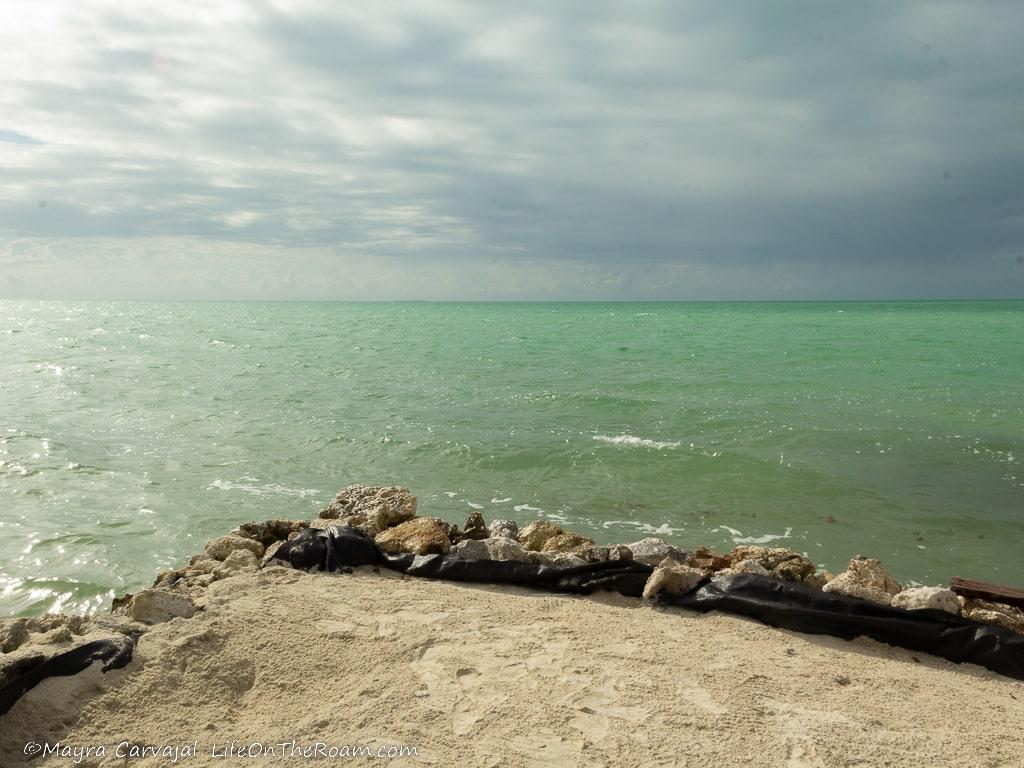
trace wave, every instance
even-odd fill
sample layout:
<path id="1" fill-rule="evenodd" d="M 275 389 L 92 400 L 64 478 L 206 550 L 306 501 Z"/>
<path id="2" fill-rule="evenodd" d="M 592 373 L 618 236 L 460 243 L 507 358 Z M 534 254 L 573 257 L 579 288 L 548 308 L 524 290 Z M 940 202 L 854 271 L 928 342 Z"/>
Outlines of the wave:
<path id="1" fill-rule="evenodd" d="M 280 495 L 304 498 L 319 495 L 321 491 L 314 489 L 294 489 L 278 484 L 266 484 L 258 486 L 250 483 L 240 483 L 217 479 L 208 485 L 207 489 L 234 490 L 260 496 Z"/>
<path id="2" fill-rule="evenodd" d="M 678 441 L 657 441 L 632 435 L 619 435 L 615 436 L 599 435 L 594 435 L 593 440 L 610 444 L 631 447 L 645 447 L 657 449 L 673 449 L 677 448 L 682 444 Z"/>

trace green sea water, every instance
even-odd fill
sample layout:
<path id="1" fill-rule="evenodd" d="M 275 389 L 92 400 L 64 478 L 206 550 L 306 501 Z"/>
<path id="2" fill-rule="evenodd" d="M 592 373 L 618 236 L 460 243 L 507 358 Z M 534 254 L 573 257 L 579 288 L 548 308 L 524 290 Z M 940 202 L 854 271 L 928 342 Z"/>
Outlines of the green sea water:
<path id="1" fill-rule="evenodd" d="M 240 522 L 278 516 L 309 517 L 346 483 L 404 484 L 419 496 L 419 511 L 460 522 L 473 510 L 523 523 L 544 516 L 609 544 L 657 535 L 684 546 L 768 543 L 797 549 L 834 571 L 856 552 L 880 558 L 899 579 L 938 584 L 955 575 L 1024 584 L 1024 302 L 915 303 L 531 304 L 93 303 L 0 301 L 0 615 L 95 609 L 117 594 L 148 585 L 159 570 L 173 566 Z"/>

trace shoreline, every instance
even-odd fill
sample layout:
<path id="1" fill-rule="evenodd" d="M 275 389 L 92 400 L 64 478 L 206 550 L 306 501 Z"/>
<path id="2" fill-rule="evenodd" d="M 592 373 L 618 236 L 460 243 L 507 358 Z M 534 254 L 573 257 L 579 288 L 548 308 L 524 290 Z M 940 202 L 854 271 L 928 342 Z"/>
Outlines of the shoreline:
<path id="1" fill-rule="evenodd" d="M 659 597 L 684 592 L 709 575 L 754 574 L 890 605 L 910 597 L 1005 623 L 1024 613 L 1010 606 L 992 616 L 988 604 L 934 591 L 902 590 L 875 560 L 855 559 L 844 574 L 821 573 L 802 555 L 778 548 L 740 547 L 730 553 L 682 550 L 655 539 L 606 548 L 542 520 L 516 531 L 508 521 L 485 521 L 475 512 L 461 530 L 436 518 L 417 516 L 415 497 L 405 488 L 349 486 L 315 520 L 248 523 L 211 543 L 186 566 L 159 574 L 154 587 L 116 601 L 112 613 L 4 621 L 0 626 L 0 676 L 17 660 L 50 658 L 86 643 L 116 636 L 138 640 L 130 663 L 104 674 L 95 663 L 75 675 L 47 678 L 19 698 L 5 717 L 0 749 L 4 765 L 68 765 L 69 758 L 56 753 L 31 762 L 17 750 L 30 740 L 116 747 L 118 735 L 148 745 L 235 743 L 294 738 L 296 743 L 413 745 L 422 751 L 386 764 L 579 765 L 717 765 L 745 754 L 771 765 L 874 765 L 884 751 L 893 765 L 961 765 L 963 754 L 986 754 L 987 765 L 1008 765 L 1024 751 L 1024 735 L 999 726 L 1024 720 L 1024 683 L 988 671 L 861 638 L 853 641 L 781 630 L 722 613 L 700 614 L 659 604 Z M 581 597 L 500 585 L 470 584 L 405 576 L 371 564 L 330 574 L 296 569 L 278 556 L 302 541 L 299 531 L 339 525 L 373 533 L 378 549 L 398 555 L 439 553 L 466 561 L 505 560 L 586 570 L 596 562 L 649 563 L 643 600 L 605 591 Z M 206 753 L 180 758 L 187 765 L 246 764 L 253 756 Z M 170 765 L 167 753 L 133 756 L 132 765 Z M 98 767 L 124 763 L 111 751 L 79 762 Z M 965 709 L 952 726 L 947 702 L 955 697 Z M 338 723 L 337 712 L 359 714 Z"/>

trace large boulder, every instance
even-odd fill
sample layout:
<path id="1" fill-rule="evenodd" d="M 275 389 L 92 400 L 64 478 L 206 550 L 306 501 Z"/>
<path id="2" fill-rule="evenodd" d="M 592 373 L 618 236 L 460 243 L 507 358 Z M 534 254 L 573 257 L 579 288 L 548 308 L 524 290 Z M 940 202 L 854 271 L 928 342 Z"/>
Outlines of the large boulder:
<path id="1" fill-rule="evenodd" d="M 542 546 L 540 551 L 544 552 L 565 553 L 569 554 L 582 555 L 583 551 L 591 548 L 596 543 L 591 539 L 572 532 L 565 532 L 547 539 Z"/>
<path id="2" fill-rule="evenodd" d="M 549 563 L 554 562 L 554 556 L 545 553 L 527 552 L 516 540 L 503 536 L 499 536 L 478 540 L 462 540 L 451 548 L 449 555 L 457 559 L 470 560 L 513 560 L 522 562 Z"/>
<path id="3" fill-rule="evenodd" d="M 175 618 L 191 618 L 195 613 L 195 606 L 187 597 L 181 594 L 164 590 L 146 589 L 134 594 L 127 605 L 126 612 L 130 619 L 145 624 L 156 624 Z"/>
<path id="4" fill-rule="evenodd" d="M 237 549 L 231 553 L 214 572 L 220 579 L 235 574 L 258 571 L 260 567 L 260 560 L 252 551 L 245 549 Z"/>
<path id="5" fill-rule="evenodd" d="M 480 540 L 489 538 L 490 534 L 488 528 L 482 515 L 479 511 L 473 511 L 466 519 L 461 536 L 462 540 Z"/>
<path id="6" fill-rule="evenodd" d="M 377 486 L 351 485 L 340 490 L 325 509 L 321 511 L 319 517 L 329 519 L 348 518 L 348 524 L 355 526 L 366 524 L 378 533 L 415 517 L 417 502 L 416 498 L 407 488 L 400 486 Z"/>
<path id="7" fill-rule="evenodd" d="M 451 548 L 448 554 L 451 558 L 462 560 L 491 560 L 490 552 L 485 540 L 467 539 L 463 539 Z"/>
<path id="8" fill-rule="evenodd" d="M 851 560 L 846 571 L 837 576 L 822 587 L 822 591 L 855 597 L 890 606 L 893 596 L 901 592 L 901 587 L 881 565 L 877 559 L 869 559 L 858 555 Z"/>
<path id="9" fill-rule="evenodd" d="M 483 540 L 488 549 L 491 559 L 496 560 L 512 560 L 526 562 L 531 561 L 531 553 L 527 552 L 521 544 L 517 540 L 502 536 L 498 536 Z"/>
<path id="10" fill-rule="evenodd" d="M 389 554 L 411 553 L 416 555 L 435 554 L 447 554 L 452 546 L 448 534 L 451 525 L 438 518 L 425 517 L 412 519 L 383 531 L 375 537 L 375 542 L 381 550 Z"/>
<path id="11" fill-rule="evenodd" d="M 982 623 L 997 625 L 1015 632 L 1024 636 L 1024 611 L 1018 608 L 1004 604 L 979 599 L 959 598 L 961 605 L 961 614 L 967 618 Z"/>
<path id="12" fill-rule="evenodd" d="M 548 540 L 563 534 L 563 529 L 553 523 L 543 520 L 536 520 L 525 527 L 518 533 L 518 541 L 525 549 L 540 552 Z"/>
<path id="13" fill-rule="evenodd" d="M 239 549 L 246 549 L 250 551 L 258 558 L 264 554 L 264 545 L 253 539 L 236 535 L 230 534 L 210 541 L 206 547 L 206 555 L 211 558 L 222 562 L 233 552 Z"/>
<path id="14" fill-rule="evenodd" d="M 772 573 L 762 566 L 757 560 L 751 559 L 747 559 L 736 562 L 728 568 L 717 571 L 718 575 L 725 576 L 744 574 L 753 574 L 766 577 L 772 577 Z"/>
<path id="15" fill-rule="evenodd" d="M 892 597 L 891 607 L 909 610 L 920 610 L 924 609 L 939 610 L 956 615 L 960 614 L 960 605 L 957 595 L 951 590 L 941 587 L 914 587 L 905 589 Z"/>
<path id="16" fill-rule="evenodd" d="M 488 528 L 489 537 L 504 537 L 513 539 L 517 539 L 519 532 L 518 525 L 514 521 L 497 519 L 491 522 Z"/>
<path id="17" fill-rule="evenodd" d="M 693 591 L 706 577 L 703 570 L 684 564 L 672 557 L 667 557 L 657 566 L 648 578 L 643 591 L 643 597 L 649 600 L 655 598 L 659 593 L 664 592 L 671 594 L 683 594 Z"/>
<path id="18" fill-rule="evenodd" d="M 658 538 L 651 537 L 626 545 L 631 554 L 631 560 L 653 566 L 657 566 L 669 556 L 681 562 L 686 560 L 688 553 Z"/>
<path id="19" fill-rule="evenodd" d="M 754 561 L 764 569 L 773 577 L 785 581 L 801 583 L 808 577 L 815 573 L 816 567 L 812 561 L 800 554 L 788 549 L 779 547 L 771 548 L 760 546 L 738 546 L 729 555 L 730 567 L 735 568 L 736 564 L 745 561 Z"/>

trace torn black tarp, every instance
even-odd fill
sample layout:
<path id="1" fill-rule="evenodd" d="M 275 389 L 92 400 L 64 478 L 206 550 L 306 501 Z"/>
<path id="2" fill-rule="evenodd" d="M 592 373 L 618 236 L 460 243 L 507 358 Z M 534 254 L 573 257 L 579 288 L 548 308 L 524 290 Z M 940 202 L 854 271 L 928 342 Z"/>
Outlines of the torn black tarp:
<path id="1" fill-rule="evenodd" d="M 660 604 L 705 612 L 715 610 L 750 617 L 770 625 L 810 634 L 824 634 L 846 639 L 863 636 L 906 649 L 927 653 L 959 663 L 973 663 L 1012 678 L 1024 679 L 1024 637 L 1009 630 L 933 610 L 906 611 L 752 574 L 707 579 L 690 594 L 660 594 Z M 357 529 L 341 526 L 325 532 L 308 529 L 279 549 L 275 556 L 299 568 L 332 570 L 374 562 L 407 575 L 456 581 L 526 586 L 550 591 L 587 594 L 599 588 L 639 598 L 652 567 L 629 561 L 607 561 L 575 566 L 543 565 L 515 561 L 465 560 L 439 555 L 386 555 L 378 551 L 371 539 Z"/>
<path id="2" fill-rule="evenodd" d="M 52 657 L 33 666 L 0 688 L 0 715 L 6 714 L 22 695 L 48 677 L 69 676 L 83 671 L 96 661 L 103 662 L 101 669 L 103 673 L 126 666 L 132 659 L 135 642 L 131 637 L 118 635 L 107 639 L 91 641 L 71 650 Z"/>

